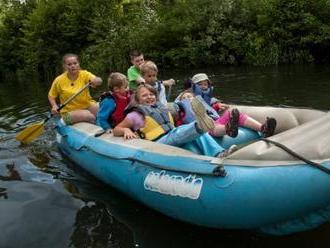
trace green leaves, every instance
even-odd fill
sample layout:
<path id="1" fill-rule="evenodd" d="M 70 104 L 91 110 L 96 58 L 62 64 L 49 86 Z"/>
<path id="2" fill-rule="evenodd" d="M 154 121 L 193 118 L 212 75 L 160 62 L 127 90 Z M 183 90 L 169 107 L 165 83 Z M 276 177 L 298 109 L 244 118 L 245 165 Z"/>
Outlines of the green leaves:
<path id="1" fill-rule="evenodd" d="M 141 0 L 91 0 L 0 0 L 0 71 L 25 69 L 54 75 L 62 70 L 61 59 L 64 53 L 73 52 L 81 55 L 83 67 L 100 74 L 115 70 L 125 72 L 130 63 L 128 57 L 129 51 L 133 49 L 142 50 L 148 59 L 152 59 L 161 66 L 172 66 L 185 67 L 224 64 L 250 64 L 259 65 L 289 63 L 301 63 L 315 61 L 326 62 L 330 60 L 330 4 L 328 0 L 164 0 L 145 1 Z"/>

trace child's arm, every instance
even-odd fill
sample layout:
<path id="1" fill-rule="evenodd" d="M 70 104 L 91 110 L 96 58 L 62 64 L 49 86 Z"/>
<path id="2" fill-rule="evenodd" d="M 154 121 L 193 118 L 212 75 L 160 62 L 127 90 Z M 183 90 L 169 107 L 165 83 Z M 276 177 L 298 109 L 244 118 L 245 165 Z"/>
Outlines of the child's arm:
<path id="1" fill-rule="evenodd" d="M 134 124 L 132 120 L 127 117 L 115 127 L 113 131 L 114 136 L 123 136 L 125 140 L 126 139 L 130 139 L 137 138 L 139 137 L 130 129 L 132 128 Z"/>
<path id="2" fill-rule="evenodd" d="M 135 80 L 135 81 L 137 84 L 138 85 L 142 83 L 145 83 L 145 80 L 142 76 L 138 75 L 136 79 Z"/>
<path id="3" fill-rule="evenodd" d="M 138 71 L 134 70 L 134 68 L 132 67 L 128 69 L 127 74 L 128 81 L 131 83 L 139 85 L 140 84 L 145 82 L 144 78 L 142 77 Z"/>
<path id="4" fill-rule="evenodd" d="M 220 99 L 213 97 L 212 96 L 210 103 L 212 105 L 217 103 L 221 103 L 222 101 Z"/>
<path id="5" fill-rule="evenodd" d="M 101 85 L 103 80 L 99 77 L 96 76 L 94 77 L 93 78 L 89 80 L 89 82 L 92 88 L 96 88 L 96 87 Z"/>
<path id="6" fill-rule="evenodd" d="M 165 86 L 171 86 L 175 84 L 175 80 L 173 79 L 170 79 L 162 81 Z"/>
<path id="7" fill-rule="evenodd" d="M 138 130 L 143 127 L 144 127 L 145 123 L 143 115 L 135 111 L 128 113 L 124 120 L 117 125 L 116 126 L 113 130 L 114 137 L 115 136 L 122 136 L 125 138 L 123 139 L 128 139 L 139 138 L 139 136 L 132 130 Z"/>
<path id="8" fill-rule="evenodd" d="M 101 126 L 106 131 L 111 129 L 112 127 L 110 123 L 108 121 L 109 116 L 112 114 L 115 109 L 116 105 L 113 99 L 111 98 L 105 98 L 105 99 L 101 101 L 99 110 L 97 114 L 97 118 L 96 121 L 97 125 Z"/>
<path id="9" fill-rule="evenodd" d="M 212 108 L 216 110 L 217 112 L 227 110 L 230 106 L 226 104 L 221 102 L 219 99 L 212 97 L 211 102 L 211 104 Z"/>
<path id="10" fill-rule="evenodd" d="M 217 111 L 217 112 L 222 111 L 229 109 L 230 106 L 226 104 L 218 102 L 219 103 L 216 103 L 212 104 L 212 108 Z"/>

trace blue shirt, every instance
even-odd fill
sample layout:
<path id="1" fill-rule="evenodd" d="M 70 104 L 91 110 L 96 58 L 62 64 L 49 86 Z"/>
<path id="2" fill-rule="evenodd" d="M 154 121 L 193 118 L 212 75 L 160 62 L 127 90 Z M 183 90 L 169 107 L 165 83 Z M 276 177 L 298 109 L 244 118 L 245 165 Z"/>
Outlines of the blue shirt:
<path id="1" fill-rule="evenodd" d="M 108 121 L 109 118 L 114 111 L 116 107 L 116 104 L 113 98 L 109 98 L 107 97 L 100 102 L 99 110 L 97 114 L 96 120 L 96 124 L 101 127 L 105 130 L 112 128 L 111 124 Z"/>

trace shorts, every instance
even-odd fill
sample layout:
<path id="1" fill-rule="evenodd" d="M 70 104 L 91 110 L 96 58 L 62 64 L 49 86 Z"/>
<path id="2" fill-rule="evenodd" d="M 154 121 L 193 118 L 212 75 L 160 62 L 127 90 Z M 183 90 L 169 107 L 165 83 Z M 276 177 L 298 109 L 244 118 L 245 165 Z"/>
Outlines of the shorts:
<path id="1" fill-rule="evenodd" d="M 63 120 L 64 121 L 66 125 L 72 125 L 72 118 L 69 112 L 67 112 L 61 115 Z"/>

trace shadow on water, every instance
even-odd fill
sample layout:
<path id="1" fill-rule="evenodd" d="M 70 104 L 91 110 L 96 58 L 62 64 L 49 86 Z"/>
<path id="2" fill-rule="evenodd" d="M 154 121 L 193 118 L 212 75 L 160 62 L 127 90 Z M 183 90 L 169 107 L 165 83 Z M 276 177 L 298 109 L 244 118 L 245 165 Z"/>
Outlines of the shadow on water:
<path id="1" fill-rule="evenodd" d="M 138 203 L 97 180 L 79 169 L 58 151 L 55 141 L 55 120 L 51 120 L 47 124 L 45 133 L 33 143 L 25 145 L 19 144 L 15 139 L 16 133 L 28 124 L 46 118 L 49 109 L 46 96 L 49 85 L 32 82 L 1 82 L 0 99 L 0 248 L 29 247 L 60 247 L 194 247 L 280 247 L 289 245 L 293 247 L 328 247 L 330 240 L 330 224 L 324 225 L 314 230 L 282 237 L 266 236 L 252 232 L 210 229 L 183 223 L 160 214 Z M 330 70 L 326 67 L 309 66 L 303 67 L 222 68 L 192 71 L 191 74 L 204 71 L 209 74 L 216 87 L 215 94 L 226 102 L 259 105 L 288 105 L 300 107 L 304 106 L 329 110 L 328 95 L 330 88 Z M 190 76 L 183 72 L 166 72 L 164 78 L 174 77 L 182 81 Z M 172 98 L 184 87 L 179 83 L 173 89 Z"/>

